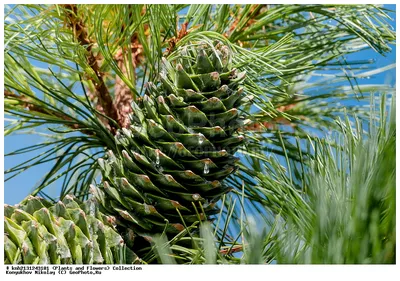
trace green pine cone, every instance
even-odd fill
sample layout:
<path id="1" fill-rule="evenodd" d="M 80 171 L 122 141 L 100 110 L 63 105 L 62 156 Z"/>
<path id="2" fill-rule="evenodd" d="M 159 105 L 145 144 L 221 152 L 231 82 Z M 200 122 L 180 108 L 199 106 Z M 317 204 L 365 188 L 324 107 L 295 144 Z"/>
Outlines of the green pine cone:
<path id="1" fill-rule="evenodd" d="M 111 217 L 105 216 L 99 212 L 96 201 L 90 199 L 84 203 L 71 196 L 67 195 L 63 200 L 53 205 L 41 198 L 30 196 L 16 206 L 5 205 L 4 240 L 5 264 L 99 264 L 132 263 L 137 260 L 133 252 L 126 247 L 122 238 L 115 230 Z"/>
<path id="2" fill-rule="evenodd" d="M 203 42 L 183 47 L 169 60 L 163 58 L 158 86 L 150 81 L 147 85 L 145 96 L 137 103 L 132 104 L 133 110 L 130 129 L 121 129 L 116 137 L 120 152 L 109 151 L 104 159 L 98 159 L 103 173 L 103 182 L 97 187 L 93 187 L 92 191 L 105 212 L 117 217 L 118 225 L 136 239 L 145 238 L 148 242 L 154 234 L 165 232 L 170 235 L 175 235 L 184 229 L 184 225 L 189 226 L 201 220 L 207 220 L 214 214 L 219 213 L 215 203 L 231 189 L 222 181 L 237 169 L 237 159 L 233 155 L 245 139 L 236 132 L 244 123 L 238 109 L 244 98 L 242 84 L 246 74 L 230 67 L 231 52 L 228 47 L 219 42 L 209 45 Z M 135 249 L 134 242 L 129 239 Z"/>

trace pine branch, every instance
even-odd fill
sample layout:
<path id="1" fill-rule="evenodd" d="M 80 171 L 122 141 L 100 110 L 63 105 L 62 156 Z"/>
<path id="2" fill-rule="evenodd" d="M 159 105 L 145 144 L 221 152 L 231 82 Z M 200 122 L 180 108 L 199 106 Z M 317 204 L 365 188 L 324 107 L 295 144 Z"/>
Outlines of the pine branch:
<path id="1" fill-rule="evenodd" d="M 67 121 L 65 125 L 75 130 L 79 130 L 83 133 L 90 136 L 94 135 L 92 131 L 84 130 L 86 129 L 80 125 L 82 124 L 74 123 L 73 119 L 69 116 L 58 111 L 52 110 L 53 109 L 42 107 L 44 106 L 34 104 L 29 98 L 21 94 L 16 94 L 8 90 L 4 90 L 4 97 L 7 98 L 18 101 L 22 108 L 25 108 L 30 111 L 47 115 L 54 116 L 62 120 Z"/>
<path id="2" fill-rule="evenodd" d="M 89 37 L 87 33 L 85 24 L 82 19 L 78 17 L 78 9 L 77 5 L 71 4 L 66 4 L 62 6 L 65 7 L 67 19 L 67 26 L 71 28 L 75 37 L 81 45 L 85 47 L 87 51 L 87 62 L 96 75 L 97 81 L 94 82 L 95 90 L 94 96 L 91 99 L 97 98 L 97 110 L 107 116 L 121 124 L 122 120 L 116 106 L 114 104 L 104 80 L 104 75 L 100 70 L 99 63 L 98 65 L 99 56 L 95 56 L 92 50 L 93 42 Z M 110 123 L 105 118 L 101 118 L 102 121 L 110 130 L 114 134 L 116 133 L 117 129 L 114 124 Z"/>

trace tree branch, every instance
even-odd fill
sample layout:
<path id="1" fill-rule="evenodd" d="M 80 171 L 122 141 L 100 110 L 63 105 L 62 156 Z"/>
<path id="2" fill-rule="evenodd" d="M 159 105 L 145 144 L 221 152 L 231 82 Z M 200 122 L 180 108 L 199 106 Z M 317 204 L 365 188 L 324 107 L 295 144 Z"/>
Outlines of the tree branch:
<path id="1" fill-rule="evenodd" d="M 85 24 L 82 19 L 78 17 L 78 7 L 74 4 L 65 4 L 62 5 L 65 9 L 68 22 L 67 21 L 67 25 L 73 30 L 74 36 L 79 43 L 87 49 L 87 55 L 86 55 L 88 63 L 96 75 L 97 81 L 98 82 L 94 82 L 95 90 L 95 97 L 91 97 L 92 99 L 97 98 L 98 105 L 97 109 L 105 115 L 109 117 L 119 123 L 120 119 L 119 113 L 116 107 L 113 102 L 112 98 L 104 81 L 103 77 L 103 73 L 101 73 L 98 63 L 98 58 L 94 54 L 92 50 L 92 46 L 93 42 L 88 38 L 88 36 Z M 110 123 L 107 119 L 100 117 L 102 121 L 110 130 L 114 135 L 118 128 L 114 124 Z"/>
<path id="2" fill-rule="evenodd" d="M 36 105 L 30 102 L 28 97 L 21 95 L 16 94 L 8 90 L 4 90 L 4 97 L 7 98 L 11 98 L 20 102 L 22 106 L 23 107 L 30 111 L 53 116 L 66 121 L 73 122 L 74 120 L 69 116 L 60 112 L 51 109 Z M 90 136 L 91 136 L 95 134 L 91 131 L 85 130 L 86 127 L 82 127 L 81 124 L 75 123 L 72 123 L 68 124 L 64 124 L 67 126 L 75 130 L 80 130 L 81 132 Z"/>

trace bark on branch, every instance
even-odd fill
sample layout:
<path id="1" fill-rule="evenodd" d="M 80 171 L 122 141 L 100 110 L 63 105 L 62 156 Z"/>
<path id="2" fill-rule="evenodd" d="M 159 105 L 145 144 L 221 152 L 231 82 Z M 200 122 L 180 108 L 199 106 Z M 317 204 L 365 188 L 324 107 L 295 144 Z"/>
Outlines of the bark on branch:
<path id="1" fill-rule="evenodd" d="M 19 95 L 7 90 L 4 90 L 4 97 L 7 98 L 11 98 L 20 102 L 21 106 L 32 112 L 35 112 L 48 115 L 50 116 L 54 116 L 62 120 L 68 121 L 72 123 L 64 124 L 67 126 L 75 130 L 79 130 L 83 133 L 89 135 L 93 135 L 95 134 L 91 131 L 86 130 L 85 131 L 86 127 L 82 127 L 82 125 L 77 123 L 73 123 L 76 121 L 74 119 L 67 115 L 61 112 L 46 108 L 46 109 L 40 106 L 33 104 L 28 97 L 21 95 Z"/>
<path id="2" fill-rule="evenodd" d="M 86 48 L 87 52 L 87 61 L 89 65 L 92 69 L 96 75 L 97 81 L 94 81 L 94 85 L 95 89 L 94 97 L 90 97 L 93 99 L 97 99 L 97 109 L 105 115 L 109 117 L 119 123 L 120 119 L 119 113 L 116 107 L 113 102 L 112 98 L 104 81 L 103 74 L 100 70 L 98 62 L 98 58 L 94 54 L 92 48 L 93 43 L 88 37 L 87 30 L 85 24 L 82 19 L 78 17 L 78 9 L 76 5 L 72 4 L 66 4 L 62 5 L 66 11 L 67 26 L 71 28 L 73 32 L 74 36 L 79 43 Z M 100 118 L 104 124 L 108 127 L 113 134 L 116 134 L 117 127 L 104 118 Z"/>

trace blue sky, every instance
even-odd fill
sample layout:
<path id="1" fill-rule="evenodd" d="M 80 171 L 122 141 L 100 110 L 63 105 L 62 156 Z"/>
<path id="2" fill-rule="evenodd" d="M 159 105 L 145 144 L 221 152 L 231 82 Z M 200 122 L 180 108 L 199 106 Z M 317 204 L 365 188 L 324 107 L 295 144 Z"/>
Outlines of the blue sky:
<path id="1" fill-rule="evenodd" d="M 37 183 L 50 169 L 52 164 L 49 163 L 36 166 L 24 172 L 20 175 L 6 182 L 4 186 L 4 202 L 8 204 L 15 204 L 19 202 L 29 194 Z M 12 135 L 6 137 L 4 141 L 4 150 L 6 154 L 17 149 L 29 146 L 43 141 L 43 138 L 36 135 Z M 352 55 L 348 57 L 349 60 L 374 59 L 376 68 L 395 63 L 396 59 L 396 47 L 392 45 L 392 51 L 384 57 L 371 50 L 363 51 Z M 385 83 L 395 85 L 395 69 L 390 70 L 372 77 L 366 81 L 360 81 L 360 83 L 377 84 L 383 84 Z M 4 162 L 5 170 L 19 164 L 30 156 L 34 156 L 35 153 L 30 154 L 23 154 L 20 156 L 14 156 L 5 158 Z M 46 189 L 50 196 L 57 196 L 60 184 L 58 182 Z M 395 10 L 395 5 L 385 5 L 385 7 Z M 392 24 L 396 31 L 395 14 L 390 15 L 395 18 Z"/>

